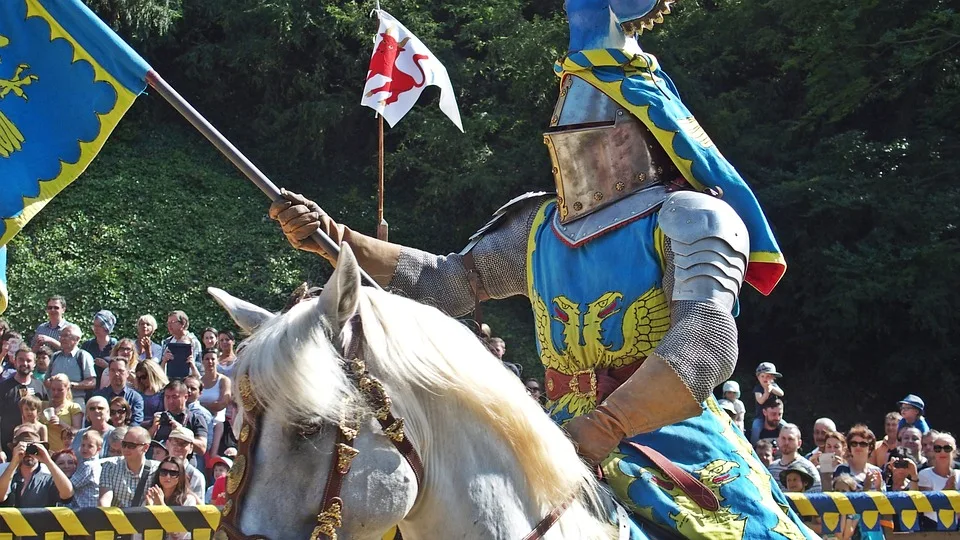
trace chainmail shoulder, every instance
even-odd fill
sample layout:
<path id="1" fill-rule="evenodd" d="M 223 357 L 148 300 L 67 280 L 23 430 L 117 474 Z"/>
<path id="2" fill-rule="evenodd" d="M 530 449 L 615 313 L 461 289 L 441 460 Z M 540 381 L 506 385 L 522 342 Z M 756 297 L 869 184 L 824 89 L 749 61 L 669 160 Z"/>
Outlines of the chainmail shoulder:
<path id="1" fill-rule="evenodd" d="M 505 215 L 496 226 L 484 232 L 469 251 L 473 256 L 480 283 L 489 297 L 498 299 L 526 293 L 526 259 L 527 241 L 537 210 L 547 197 L 537 197 L 520 202 Z M 463 255 L 451 253 L 445 256 L 436 255 L 412 248 L 402 247 L 396 270 L 388 287 L 420 302 L 434 306 L 451 316 L 458 317 L 465 315 L 475 309 L 476 297 L 463 262 Z"/>
<path id="2" fill-rule="evenodd" d="M 731 314 L 723 311 L 712 302 L 684 301 L 673 302 L 671 312 L 672 322 L 671 327 L 655 350 L 676 372 L 698 402 L 705 400 L 717 385 L 728 379 L 735 367 L 738 355 L 737 330 L 735 322 Z"/>

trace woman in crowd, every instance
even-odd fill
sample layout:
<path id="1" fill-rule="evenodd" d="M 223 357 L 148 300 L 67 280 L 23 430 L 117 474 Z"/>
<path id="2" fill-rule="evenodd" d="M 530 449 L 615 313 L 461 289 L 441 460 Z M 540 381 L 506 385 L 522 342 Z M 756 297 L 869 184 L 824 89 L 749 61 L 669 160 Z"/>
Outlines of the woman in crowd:
<path id="1" fill-rule="evenodd" d="M 180 458 L 169 456 L 161 461 L 154 476 L 152 484 L 145 493 L 145 505 L 152 506 L 196 506 L 200 503 L 198 497 L 190 491 L 184 461 Z M 179 539 L 183 536 L 174 536 Z M 182 535 L 187 533 L 178 533 Z"/>
<path id="2" fill-rule="evenodd" d="M 840 466 L 846 463 L 845 457 L 847 452 L 846 438 L 843 434 L 836 431 L 828 431 L 825 435 L 824 451 L 811 457 L 810 461 L 818 467 L 820 473 L 822 486 L 832 486 L 832 482 L 834 475 L 834 471 Z"/>
<path id="3" fill-rule="evenodd" d="M 924 468 L 927 462 L 922 452 L 922 433 L 918 428 L 910 426 L 900 429 L 898 436 L 899 446 L 905 449 L 910 453 L 909 457 L 916 463 L 918 470 Z"/>
<path id="4" fill-rule="evenodd" d="M 153 422 L 154 414 L 163 410 L 163 394 L 162 390 L 169 382 L 166 376 L 157 362 L 148 361 L 138 363 L 135 372 L 135 383 L 134 388 L 143 396 L 145 425 L 149 426 Z"/>
<path id="5" fill-rule="evenodd" d="M 200 340 L 203 350 L 218 348 L 218 331 L 212 327 L 207 327 L 201 332 Z"/>
<path id="6" fill-rule="evenodd" d="M 43 413 L 40 421 L 48 426 L 50 451 L 56 452 L 64 449 L 62 432 L 66 428 L 76 431 L 81 427 L 83 419 L 83 409 L 73 401 L 69 378 L 65 374 L 61 373 L 51 376 L 49 392 L 50 400 L 43 403 L 43 409 L 54 408 L 54 414 L 52 418 Z"/>
<path id="7" fill-rule="evenodd" d="M 892 449 L 897 447 L 897 439 L 898 425 L 902 417 L 898 412 L 890 412 L 885 415 L 884 428 L 885 435 L 883 439 L 870 456 L 870 463 L 882 468 L 888 462 L 888 454 Z"/>
<path id="8" fill-rule="evenodd" d="M 115 427 L 130 426 L 132 421 L 132 411 L 128 402 L 121 396 L 118 396 L 111 399 L 109 411 L 110 424 Z"/>
<path id="9" fill-rule="evenodd" d="M 70 448 L 53 453 L 51 457 L 56 465 L 60 468 L 67 477 L 71 478 L 78 468 L 79 462 L 75 453 Z"/>
<path id="10" fill-rule="evenodd" d="M 85 341 L 80 348 L 86 351 L 93 357 L 95 366 L 96 380 L 100 381 L 109 364 L 109 357 L 113 348 L 117 345 L 117 340 L 111 335 L 116 323 L 116 318 L 112 312 L 108 310 L 101 310 L 94 315 L 92 326 L 93 337 Z"/>
<path id="11" fill-rule="evenodd" d="M 903 491 L 910 490 L 914 491 L 918 489 L 918 472 L 926 462 L 921 453 L 921 443 L 922 435 L 916 427 L 903 427 L 899 432 L 898 436 L 899 448 L 894 449 L 891 453 L 885 472 L 888 478 L 888 491 Z"/>
<path id="12" fill-rule="evenodd" d="M 857 424 L 850 429 L 846 436 L 846 441 L 848 449 L 847 456 L 847 463 L 837 467 L 833 474 L 834 478 L 842 474 L 847 474 L 854 478 L 857 484 L 857 491 L 880 491 L 885 490 L 885 484 L 882 477 L 882 469 L 868 462 L 871 452 L 875 450 L 876 438 L 872 431 L 863 424 Z"/>
<path id="13" fill-rule="evenodd" d="M 204 373 L 200 378 L 202 386 L 199 403 L 215 415 L 226 408 L 227 404 L 232 401 L 232 388 L 230 379 L 217 371 L 219 353 L 218 349 L 205 349 L 202 358 Z"/>
<path id="14" fill-rule="evenodd" d="M 139 362 L 136 355 L 135 348 L 136 344 L 131 338 L 123 338 L 117 342 L 111 351 L 109 357 L 111 358 L 125 358 L 129 374 L 128 375 L 127 386 L 132 386 L 134 378 L 134 374 L 136 366 Z M 101 376 L 99 388 L 105 388 L 110 385 L 109 370 L 105 370 Z M 109 365 L 109 358 L 107 360 Z"/>
<path id="15" fill-rule="evenodd" d="M 955 438 L 950 433 L 940 433 L 934 438 L 933 445 L 934 459 L 931 466 L 918 472 L 918 486 L 921 491 L 932 491 L 955 490 L 960 483 L 960 470 L 955 469 L 953 462 L 957 454 L 957 446 Z M 937 530 L 937 517 L 935 512 L 926 512 L 921 519 L 921 530 Z"/>
<path id="16" fill-rule="evenodd" d="M 106 398 L 99 396 L 93 396 L 86 403 L 86 427 L 78 431 L 75 437 L 72 447 L 75 453 L 80 453 L 80 447 L 84 434 L 90 431 L 96 431 L 101 436 L 101 448 L 103 448 L 103 442 L 114 428 L 113 426 L 108 423 L 110 406 Z M 104 452 L 102 457 L 106 457 L 106 452 Z"/>
<path id="17" fill-rule="evenodd" d="M 157 328 L 157 321 L 151 314 L 146 314 L 138 317 L 137 324 L 136 353 L 139 360 L 152 359 L 159 361 L 161 350 L 161 346 L 151 340 Z"/>
<path id="18" fill-rule="evenodd" d="M 232 377 L 235 366 L 236 356 L 234 349 L 235 343 L 235 337 L 232 331 L 226 330 L 221 330 L 218 335 L 218 341 L 220 353 L 217 370 L 224 375 L 228 377 Z"/>

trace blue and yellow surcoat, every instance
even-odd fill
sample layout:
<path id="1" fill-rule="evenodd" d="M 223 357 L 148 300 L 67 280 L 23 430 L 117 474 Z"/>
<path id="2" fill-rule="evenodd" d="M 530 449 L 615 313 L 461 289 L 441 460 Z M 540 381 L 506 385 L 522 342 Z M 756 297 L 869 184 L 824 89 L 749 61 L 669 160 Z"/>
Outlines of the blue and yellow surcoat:
<path id="1" fill-rule="evenodd" d="M 658 344 L 670 327 L 670 309 L 662 287 L 665 242 L 656 210 L 574 248 L 556 231 L 556 201 L 548 201 L 539 208 L 528 240 L 527 265 L 528 292 L 533 306 L 539 352 L 545 367 L 569 376 L 589 371 L 621 368 L 641 362 Z M 621 445 L 603 464 L 604 473 L 616 496 L 630 511 L 691 538 L 718 539 L 807 538 L 802 525 L 744 437 L 711 397 L 700 416 L 630 439 L 653 448 L 701 480 L 719 499 L 722 507 L 716 512 L 704 511 L 631 446 Z M 560 424 L 596 408 L 596 393 L 581 389 L 548 402 L 548 412 Z M 633 538 L 646 538 L 639 525 L 633 529 Z"/>

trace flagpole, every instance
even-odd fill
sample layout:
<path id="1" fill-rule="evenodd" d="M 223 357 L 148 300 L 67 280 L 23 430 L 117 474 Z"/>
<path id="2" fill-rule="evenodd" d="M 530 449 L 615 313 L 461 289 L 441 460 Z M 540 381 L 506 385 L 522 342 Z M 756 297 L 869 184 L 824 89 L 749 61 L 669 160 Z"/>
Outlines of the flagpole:
<path id="1" fill-rule="evenodd" d="M 388 241 L 388 231 L 389 227 L 387 222 L 384 218 L 384 194 L 385 190 L 384 183 L 384 163 L 385 159 L 384 146 L 384 120 L 382 115 L 378 114 L 378 196 L 377 219 L 377 238 L 383 241 Z"/>
<path id="2" fill-rule="evenodd" d="M 283 200 L 280 189 L 193 107 L 171 86 L 156 71 L 150 70 L 146 76 L 147 83 L 152 87 L 180 113 L 272 201 Z M 339 256 L 340 248 L 326 233 L 319 229 L 310 236 L 334 259 Z M 380 289 L 382 288 L 361 267 L 360 275 L 367 285 Z"/>

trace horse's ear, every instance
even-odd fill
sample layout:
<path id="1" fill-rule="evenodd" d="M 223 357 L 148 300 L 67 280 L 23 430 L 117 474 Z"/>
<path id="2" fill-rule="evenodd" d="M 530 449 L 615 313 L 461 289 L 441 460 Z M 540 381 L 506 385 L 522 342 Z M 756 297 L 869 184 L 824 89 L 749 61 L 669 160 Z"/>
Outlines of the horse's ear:
<path id="1" fill-rule="evenodd" d="M 218 288 L 212 287 L 208 287 L 207 291 L 228 313 L 231 317 L 244 332 L 251 334 L 261 325 L 276 316 L 267 310 L 251 303 L 237 298 Z"/>
<path id="2" fill-rule="evenodd" d="M 345 324 L 356 312 L 358 307 L 361 282 L 359 265 L 350 247 L 346 242 L 340 245 L 340 252 L 336 268 L 321 293 L 319 307 L 330 321 L 335 321 L 338 327 L 342 329 Z"/>

